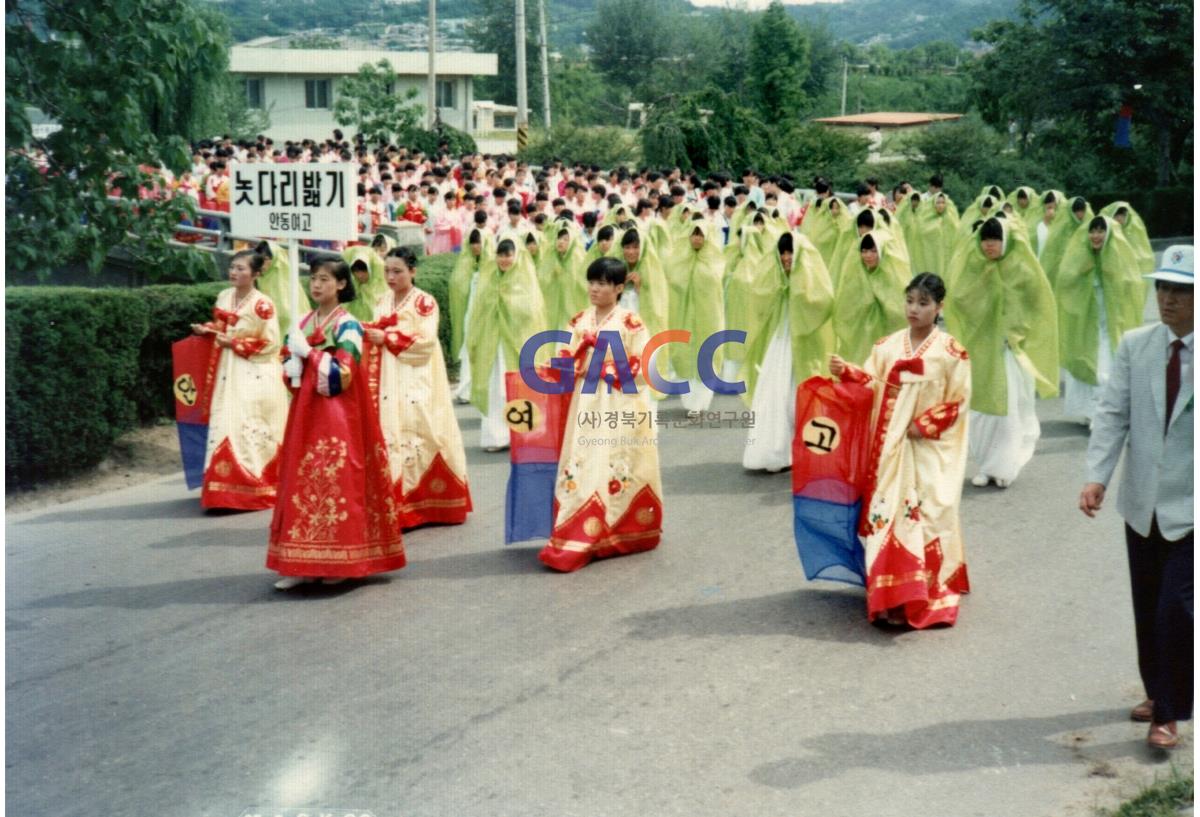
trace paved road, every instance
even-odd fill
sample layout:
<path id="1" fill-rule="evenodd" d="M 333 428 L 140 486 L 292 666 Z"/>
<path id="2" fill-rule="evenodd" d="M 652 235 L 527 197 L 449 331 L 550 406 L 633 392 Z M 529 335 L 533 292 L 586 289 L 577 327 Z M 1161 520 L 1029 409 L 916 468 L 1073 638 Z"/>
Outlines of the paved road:
<path id="1" fill-rule="evenodd" d="M 655 552 L 593 564 L 575 575 L 550 574 L 536 560 L 536 546 L 504 548 L 501 529 L 507 455 L 468 452 L 476 511 L 463 527 L 422 530 L 407 536 L 408 569 L 363 583 L 280 594 L 263 566 L 268 513 L 205 515 L 178 477 L 6 519 L 7 801 L 10 814 L 239 816 L 249 806 L 369 809 L 378 817 L 457 816 L 605 817 L 827 815 L 1024 817 L 1086 815 L 1169 768 L 1143 745 L 1144 727 L 1126 721 L 1127 707 L 1140 700 L 1120 522 L 1111 507 L 1096 521 L 1075 511 L 1087 432 L 1058 417 L 1059 401 L 1044 401 L 1038 455 L 1010 490 L 965 488 L 962 512 L 973 588 L 956 628 L 891 634 L 866 624 L 861 590 L 804 581 L 792 539 L 789 476 L 745 473 L 739 465 L 745 430 L 667 428 L 661 438 L 666 524 L 663 545 Z M 479 419 L 460 406 L 460 422 L 473 443 Z M 1190 747 L 1174 757 L 1182 767 L 1193 766 Z"/>

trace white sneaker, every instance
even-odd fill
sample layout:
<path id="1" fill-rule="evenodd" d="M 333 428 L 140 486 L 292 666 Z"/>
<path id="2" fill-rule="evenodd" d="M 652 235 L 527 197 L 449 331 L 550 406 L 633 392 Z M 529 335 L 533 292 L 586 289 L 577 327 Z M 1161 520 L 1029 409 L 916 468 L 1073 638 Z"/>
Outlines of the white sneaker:
<path id="1" fill-rule="evenodd" d="M 998 488 L 1005 489 L 1011 485 L 1011 480 L 996 478 L 994 481 Z"/>
<path id="2" fill-rule="evenodd" d="M 274 585 L 275 589 L 284 591 L 292 589 L 302 584 L 313 582 L 313 579 L 307 577 L 291 576 L 280 578 Z"/>
<path id="3" fill-rule="evenodd" d="M 326 577 L 321 579 L 321 583 L 325 585 L 336 585 L 342 583 L 347 579 L 344 577 Z"/>
<path id="4" fill-rule="evenodd" d="M 986 474 L 978 473 L 971 480 L 971 484 L 976 487 L 986 487 L 989 482 L 989 478 Z"/>

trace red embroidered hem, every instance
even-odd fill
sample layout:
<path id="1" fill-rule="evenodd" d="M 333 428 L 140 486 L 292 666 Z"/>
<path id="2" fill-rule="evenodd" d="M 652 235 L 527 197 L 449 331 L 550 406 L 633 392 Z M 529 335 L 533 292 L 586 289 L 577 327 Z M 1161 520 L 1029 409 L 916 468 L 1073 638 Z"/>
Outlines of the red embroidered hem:
<path id="1" fill-rule="evenodd" d="M 228 437 L 218 445 L 204 475 L 201 497 L 201 507 L 207 509 L 228 509 L 254 511 L 274 508 L 277 496 L 279 453 L 278 448 L 275 455 L 264 469 L 261 478 L 254 478 L 235 458 Z"/>
<path id="2" fill-rule="evenodd" d="M 617 522 L 610 527 L 605 522 L 605 507 L 597 494 L 593 494 L 570 518 L 556 525 L 549 543 L 539 554 L 539 559 L 550 568 L 563 572 L 569 572 L 580 569 L 594 559 L 637 553 L 654 549 L 661 539 L 662 511 L 661 502 L 647 484 L 638 493 Z"/>
<path id="3" fill-rule="evenodd" d="M 402 479 L 397 479 L 393 487 L 393 494 L 401 511 L 401 527 L 407 529 L 428 524 L 462 524 L 473 507 L 468 484 L 451 469 L 439 452 L 434 458 L 416 486 L 409 494 L 403 494 Z"/>

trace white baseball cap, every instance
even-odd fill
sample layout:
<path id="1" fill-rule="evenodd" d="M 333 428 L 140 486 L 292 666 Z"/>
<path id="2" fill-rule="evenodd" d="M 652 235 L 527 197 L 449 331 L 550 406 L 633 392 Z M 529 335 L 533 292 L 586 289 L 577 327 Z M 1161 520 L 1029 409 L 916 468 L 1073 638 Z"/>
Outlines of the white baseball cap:
<path id="1" fill-rule="evenodd" d="M 1190 245 L 1173 245 L 1164 250 L 1159 267 L 1156 271 L 1143 277 L 1150 279 L 1189 285 L 1194 285 L 1194 247 Z"/>

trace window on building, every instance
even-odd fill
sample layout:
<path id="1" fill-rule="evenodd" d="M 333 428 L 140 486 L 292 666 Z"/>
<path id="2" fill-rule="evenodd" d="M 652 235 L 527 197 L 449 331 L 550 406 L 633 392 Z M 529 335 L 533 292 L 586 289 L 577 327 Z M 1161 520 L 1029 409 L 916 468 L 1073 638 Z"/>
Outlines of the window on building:
<path id="1" fill-rule="evenodd" d="M 327 109 L 331 107 L 330 102 L 331 93 L 330 91 L 331 81 L 327 79 L 322 80 L 305 80 L 306 108 L 311 109 Z"/>
<path id="2" fill-rule="evenodd" d="M 436 94 L 437 98 L 436 103 L 439 108 L 455 108 L 455 82 L 451 80 L 437 80 Z"/>
<path id="3" fill-rule="evenodd" d="M 247 107 L 251 109 L 259 109 L 263 108 L 263 79 L 245 79 L 245 90 L 247 103 Z"/>
<path id="4" fill-rule="evenodd" d="M 501 113 L 496 113 L 494 117 L 494 127 L 498 130 L 516 130 L 516 118 L 515 114 Z"/>

